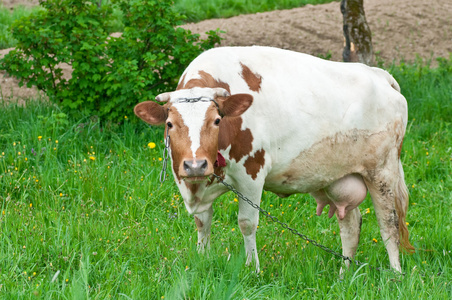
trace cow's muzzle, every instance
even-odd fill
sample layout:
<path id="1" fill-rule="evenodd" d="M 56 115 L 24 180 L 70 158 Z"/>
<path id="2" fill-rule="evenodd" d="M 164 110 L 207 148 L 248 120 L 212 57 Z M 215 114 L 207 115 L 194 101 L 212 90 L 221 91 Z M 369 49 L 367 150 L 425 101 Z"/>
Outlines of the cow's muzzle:
<path id="1" fill-rule="evenodd" d="M 208 169 L 208 162 L 205 158 L 200 160 L 187 160 L 183 162 L 184 177 L 189 178 L 187 179 L 194 178 L 199 178 L 208 176 L 210 174 L 206 174 Z"/>

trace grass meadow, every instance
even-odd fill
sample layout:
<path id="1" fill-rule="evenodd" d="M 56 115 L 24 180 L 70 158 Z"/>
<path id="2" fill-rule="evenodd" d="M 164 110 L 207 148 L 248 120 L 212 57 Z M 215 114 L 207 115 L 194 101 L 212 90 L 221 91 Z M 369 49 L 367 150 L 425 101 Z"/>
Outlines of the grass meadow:
<path id="1" fill-rule="evenodd" d="M 452 57 L 440 60 L 437 67 L 431 69 L 426 61 L 393 66 L 388 69 L 399 82 L 409 105 L 409 121 L 403 147 L 403 163 L 411 200 L 407 218 L 411 241 L 417 250 L 413 255 L 401 254 L 403 276 L 387 271 L 378 271 L 374 267 L 389 268 L 389 262 L 379 231 L 371 201 L 367 199 L 360 206 L 364 221 L 356 259 L 366 263 L 363 267 L 353 267 L 339 278 L 341 260 L 309 244 L 262 216 L 257 235 L 261 272 L 255 275 L 253 266 L 246 268 L 243 241 L 237 222 L 238 204 L 234 193 L 225 194 L 214 203 L 211 251 L 203 256 L 196 251 L 197 232 L 193 219 L 187 212 L 171 176 L 161 185 L 158 179 L 162 165 L 163 129 L 138 122 L 132 112 L 119 124 L 101 124 L 94 116 L 74 120 L 43 99 L 29 99 L 24 107 L 12 101 L 0 101 L 0 299 L 389 299 L 452 299 Z M 271 193 L 263 192 L 262 207 L 307 236 L 336 251 L 341 252 L 339 228 L 335 219 L 315 215 L 316 201 L 308 195 L 296 195 L 282 200 Z M 176 9 L 187 15 L 190 21 L 213 17 L 227 17 L 236 14 L 300 6 L 300 1 L 203 1 L 201 5 L 194 1 L 176 0 Z M 30 12 L 16 8 L 14 15 L 0 7 L 0 48 L 12 47 L 14 43 L 7 34 L 11 21 Z M 195 10 L 203 5 L 203 12 Z"/>
<path id="2" fill-rule="evenodd" d="M 214 203 L 211 250 L 207 255 L 198 254 L 196 248 L 197 233 L 193 218 L 187 212 L 171 177 L 162 185 L 158 179 L 162 164 L 163 129 L 138 123 L 132 113 L 120 124 L 101 124 L 93 117 L 76 120 L 70 119 L 56 107 L 40 99 L 31 99 L 23 106 L 5 101 L 1 102 L 0 129 L 0 299 L 313 299 L 452 299 L 452 293 L 452 80 L 452 58 L 440 60 L 438 68 L 431 69 L 426 63 L 404 64 L 390 68 L 409 103 L 409 123 L 403 146 L 403 163 L 411 200 L 407 218 L 411 241 L 417 250 L 414 255 L 401 254 L 403 276 L 387 271 L 378 271 L 374 267 L 389 268 L 389 262 L 379 231 L 370 198 L 359 206 L 364 218 L 357 260 L 367 263 L 361 267 L 353 267 L 340 278 L 341 260 L 309 244 L 262 216 L 257 236 L 262 271 L 256 275 L 253 267 L 244 266 L 245 257 L 242 238 L 237 222 L 238 204 L 234 194 L 225 194 Z M 325 213 L 318 218 L 315 214 L 316 201 L 308 195 L 298 195 L 283 199 L 264 191 L 261 206 L 282 221 L 335 251 L 341 252 L 339 230 L 336 219 L 328 219 Z"/>

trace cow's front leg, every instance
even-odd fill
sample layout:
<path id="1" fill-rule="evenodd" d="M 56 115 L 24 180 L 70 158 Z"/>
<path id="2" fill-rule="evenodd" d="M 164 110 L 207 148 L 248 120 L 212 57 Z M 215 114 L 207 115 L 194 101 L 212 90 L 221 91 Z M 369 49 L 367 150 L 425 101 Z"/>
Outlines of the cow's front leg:
<path id="1" fill-rule="evenodd" d="M 212 206 L 209 206 L 211 207 L 207 210 L 201 213 L 195 213 L 194 215 L 194 219 L 197 227 L 198 235 L 198 242 L 197 244 L 198 248 L 198 252 L 203 253 L 204 253 L 206 248 L 209 249 L 210 247 L 211 225 L 212 218 L 213 212 Z"/>
<path id="2" fill-rule="evenodd" d="M 256 239 L 256 231 L 259 219 L 259 211 L 251 206 L 250 204 L 241 199 L 240 198 L 239 205 L 238 223 L 244 239 L 244 241 L 247 259 L 246 260 L 246 265 L 250 265 L 250 263 L 254 260 L 256 264 L 256 270 L 257 274 L 260 270 L 259 265 L 259 260 L 257 252 Z M 259 196 L 256 204 L 260 204 L 260 194 Z"/>

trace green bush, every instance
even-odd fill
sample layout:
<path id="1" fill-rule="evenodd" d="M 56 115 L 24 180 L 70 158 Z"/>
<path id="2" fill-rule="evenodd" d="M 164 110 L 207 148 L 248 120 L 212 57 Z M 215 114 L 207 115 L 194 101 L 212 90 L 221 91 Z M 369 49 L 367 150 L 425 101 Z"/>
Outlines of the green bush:
<path id="1" fill-rule="evenodd" d="M 207 40 L 201 40 L 198 35 L 177 27 L 182 17 L 172 9 L 170 0 L 131 0 L 114 0 L 112 5 L 97 6 L 98 1 L 49 0 L 39 2 L 45 8 L 15 22 L 12 27 L 13 35 L 18 42 L 16 50 L 12 51 L 0 61 L 0 68 L 19 78 L 21 85 L 36 86 L 47 94 L 52 101 L 60 105 L 65 112 L 76 116 L 80 113 L 99 116 L 103 120 L 117 120 L 131 114 L 133 106 L 138 102 L 149 99 L 162 92 L 174 88 L 180 74 L 190 61 L 204 50 L 211 48 L 220 41 L 218 30 L 209 32 Z M 113 8 L 119 8 L 123 15 L 124 31 L 121 37 L 109 37 L 114 21 L 112 17 Z M 60 63 L 68 63 L 73 69 L 72 78 L 64 79 Z"/>

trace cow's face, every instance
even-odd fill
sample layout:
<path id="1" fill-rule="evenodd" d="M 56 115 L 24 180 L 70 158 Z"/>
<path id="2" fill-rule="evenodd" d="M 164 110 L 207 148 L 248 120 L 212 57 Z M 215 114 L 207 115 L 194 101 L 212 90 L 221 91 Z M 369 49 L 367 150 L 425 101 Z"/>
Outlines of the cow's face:
<path id="1" fill-rule="evenodd" d="M 165 123 L 165 136 L 169 134 L 173 169 L 178 181 L 184 180 L 193 184 L 202 182 L 214 172 L 214 165 L 217 159 L 218 147 L 218 139 L 221 121 L 222 117 L 237 117 L 247 110 L 252 103 L 253 97 L 248 94 L 241 94 L 231 95 L 223 88 L 193 88 L 191 89 L 184 89 L 158 95 L 155 100 L 168 103 L 162 106 L 152 101 L 139 103 L 134 110 L 136 115 L 149 124 L 156 125 Z"/>

